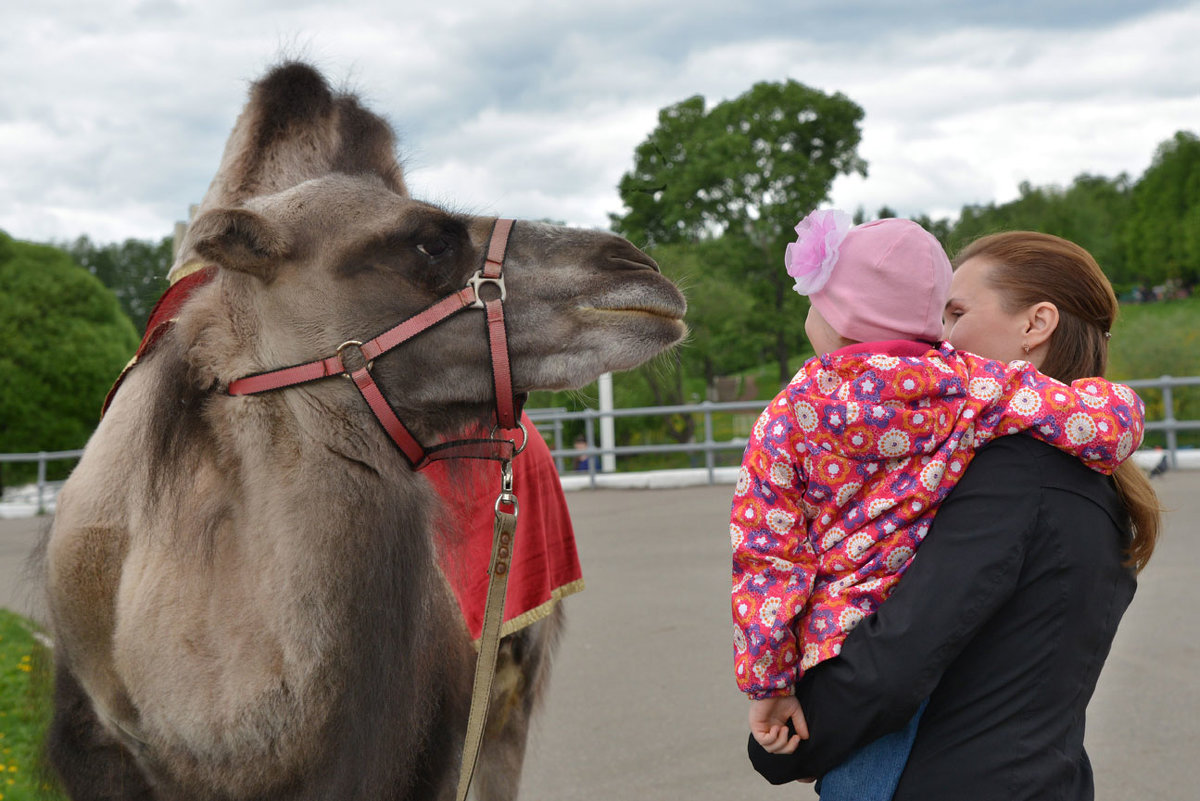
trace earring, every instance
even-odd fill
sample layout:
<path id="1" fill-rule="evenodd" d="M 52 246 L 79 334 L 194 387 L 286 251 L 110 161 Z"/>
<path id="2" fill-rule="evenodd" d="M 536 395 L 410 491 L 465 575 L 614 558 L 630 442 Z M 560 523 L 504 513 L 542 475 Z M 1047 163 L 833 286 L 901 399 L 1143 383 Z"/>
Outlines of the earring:
<path id="1" fill-rule="evenodd" d="M 1027 343 L 1023 343 L 1022 347 L 1025 354 L 1029 354 L 1030 353 L 1030 349 Z"/>

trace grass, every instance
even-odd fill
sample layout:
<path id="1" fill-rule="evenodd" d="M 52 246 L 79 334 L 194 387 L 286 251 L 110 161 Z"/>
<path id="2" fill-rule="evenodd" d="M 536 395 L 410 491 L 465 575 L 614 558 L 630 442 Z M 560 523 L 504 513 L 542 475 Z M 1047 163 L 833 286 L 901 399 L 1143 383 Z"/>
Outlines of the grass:
<path id="1" fill-rule="evenodd" d="M 1179 377 L 1200 376 L 1200 294 L 1189 298 L 1144 304 L 1123 304 L 1112 335 L 1108 376 L 1117 381 L 1158 378 L 1164 375 Z M 1200 387 L 1184 387 L 1173 390 L 1175 417 L 1180 420 L 1200 420 Z M 1139 393 L 1147 405 L 1147 420 L 1161 420 L 1164 416 L 1164 405 L 1161 390 L 1140 389 Z M 1200 445 L 1200 432 L 1182 432 L 1177 436 L 1181 445 Z M 1146 446 L 1164 445 L 1165 437 L 1157 432 L 1146 435 Z"/>
<path id="2" fill-rule="evenodd" d="M 1143 378 L 1156 378 L 1162 375 L 1185 376 L 1200 376 L 1200 293 L 1190 298 L 1145 304 L 1123 304 L 1110 343 L 1110 376 L 1117 380 L 1129 380 Z"/>
<path id="3" fill-rule="evenodd" d="M 38 758 L 44 731 L 49 719 L 51 710 L 49 671 L 43 668 L 49 664 L 49 656 L 45 649 L 35 638 L 36 627 L 29 620 L 0 608 L 0 801 L 49 801 L 65 798 L 46 783 L 38 768 Z"/>

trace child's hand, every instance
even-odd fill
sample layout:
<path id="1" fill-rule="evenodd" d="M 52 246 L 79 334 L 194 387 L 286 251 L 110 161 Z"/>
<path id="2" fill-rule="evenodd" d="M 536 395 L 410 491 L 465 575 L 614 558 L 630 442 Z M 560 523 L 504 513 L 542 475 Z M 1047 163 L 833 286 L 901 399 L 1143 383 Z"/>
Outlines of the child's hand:
<path id="1" fill-rule="evenodd" d="M 797 698 L 793 695 L 757 700 L 751 699 L 749 722 L 751 732 L 757 742 L 767 751 L 774 754 L 789 754 L 795 751 L 801 739 L 808 739 L 807 724 Z M 790 718 L 797 734 L 790 736 L 786 724 Z"/>

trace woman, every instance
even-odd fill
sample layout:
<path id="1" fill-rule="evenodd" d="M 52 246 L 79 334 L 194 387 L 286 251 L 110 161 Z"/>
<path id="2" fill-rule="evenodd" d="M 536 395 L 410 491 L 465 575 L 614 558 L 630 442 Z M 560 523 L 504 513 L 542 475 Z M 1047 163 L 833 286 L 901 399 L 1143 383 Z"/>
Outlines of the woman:
<path id="1" fill-rule="evenodd" d="M 928 697 L 909 760 L 893 799 L 1064 799 L 1076 801 L 1093 798 L 1092 773 L 1083 746 L 1084 714 L 1119 622 L 1135 591 L 1135 576 L 1152 554 L 1159 521 L 1158 504 L 1146 478 L 1128 461 L 1109 479 L 1028 436 L 1009 436 L 984 447 L 941 507 L 918 555 L 890 598 L 847 637 L 839 656 L 808 671 L 796 690 L 811 734 L 792 755 L 767 755 L 751 738 L 750 753 L 756 768 L 774 783 L 820 776 L 860 747 L 905 724 Z M 1117 301 L 1107 280 L 1086 250 L 1059 238 L 1025 231 L 980 238 L 957 256 L 943 334 L 956 347 L 1000 360 L 1024 359 L 1061 381 L 1103 374 Z"/>

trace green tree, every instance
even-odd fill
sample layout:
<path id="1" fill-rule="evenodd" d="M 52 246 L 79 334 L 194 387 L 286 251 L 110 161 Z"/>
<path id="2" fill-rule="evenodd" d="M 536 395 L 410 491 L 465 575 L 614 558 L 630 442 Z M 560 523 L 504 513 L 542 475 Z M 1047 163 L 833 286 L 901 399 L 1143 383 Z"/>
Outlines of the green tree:
<path id="1" fill-rule="evenodd" d="M 1053 234 L 1077 243 L 1092 253 L 1111 280 L 1118 285 L 1131 280 L 1125 260 L 1122 234 L 1130 209 L 1130 188 L 1128 176 L 1122 175 L 1112 179 L 1081 173 L 1066 189 L 1058 187 L 1035 187 L 1025 181 L 1019 185 L 1019 198 L 1008 203 L 965 206 L 955 224 L 940 230 L 938 224 L 923 218 L 917 219 L 942 240 L 951 255 L 978 237 L 1000 231 L 1029 230 Z"/>
<path id="2" fill-rule="evenodd" d="M 639 405 L 681 405 L 703 400 L 686 379 L 702 376 L 708 395 L 712 394 L 717 377 L 754 366 L 769 355 L 774 334 L 764 329 L 755 308 L 755 299 L 740 277 L 744 263 L 744 249 L 727 237 L 662 245 L 649 249 L 664 273 L 678 284 L 688 297 L 688 308 L 685 320 L 689 329 L 688 339 L 674 350 L 631 372 L 614 377 L 614 392 L 639 401 Z M 647 418 L 645 425 L 674 442 L 687 442 L 693 438 L 697 420 L 691 415 L 676 415 L 665 418 Z"/>
<path id="3" fill-rule="evenodd" d="M 1132 210 L 1125 236 L 1126 256 L 1130 272 L 1153 284 L 1176 278 L 1190 285 L 1200 279 L 1200 137 L 1193 133 L 1180 131 L 1159 146 L 1151 164 L 1132 190 Z"/>
<path id="4" fill-rule="evenodd" d="M 101 404 L 111 384 L 136 349 L 139 340 L 131 321 L 125 316 L 112 292 L 75 264 L 60 248 L 17 241 L 0 231 L 0 453 L 17 453 L 81 448 L 98 422 Z"/>
<path id="5" fill-rule="evenodd" d="M 680 362 L 687 374 L 704 377 L 705 385 L 711 387 L 717 377 L 752 367 L 769 358 L 775 333 L 767 329 L 757 312 L 755 298 L 742 277 L 747 267 L 742 239 L 723 238 L 663 245 L 650 250 L 665 275 L 678 284 L 688 297 L 688 308 L 685 320 L 689 329 L 688 339 L 679 348 Z"/>
<path id="6" fill-rule="evenodd" d="M 754 296 L 757 312 L 765 328 L 774 332 L 774 353 L 782 383 L 789 379 L 787 356 L 803 342 L 803 324 L 790 303 L 792 282 L 781 265 L 784 249 L 797 220 L 826 200 L 835 177 L 844 173 L 866 174 L 866 162 L 857 155 L 863 109 L 840 93 L 829 95 L 791 80 L 781 83 L 757 83 L 745 94 L 707 109 L 704 98 L 697 96 L 660 110 L 658 126 L 635 151 L 633 169 L 622 177 L 618 188 L 627 211 L 611 218 L 615 229 L 633 241 L 652 247 L 672 243 L 720 238 L 736 243 L 746 254 L 741 281 Z"/>
<path id="7" fill-rule="evenodd" d="M 66 247 L 73 259 L 96 277 L 115 294 L 123 309 L 139 332 L 144 329 L 153 307 L 168 285 L 166 276 L 173 260 L 173 238 L 168 236 L 158 242 L 130 239 L 120 244 L 97 245 L 84 235 Z"/>
<path id="8" fill-rule="evenodd" d="M 950 254 L 949 242 L 953 234 L 953 225 L 951 221 L 945 218 L 936 220 L 932 218 L 927 214 L 922 214 L 913 218 L 913 221 L 919 224 L 926 230 L 935 236 L 946 250 Z"/>
<path id="9" fill-rule="evenodd" d="M 952 234 L 950 244 L 952 252 L 981 236 L 1002 231 L 1019 230 L 1030 230 L 1056 233 L 1063 228 L 1060 217 L 1063 206 L 1061 189 L 1034 187 L 1028 182 L 1022 182 L 1018 187 L 1019 195 L 1017 199 L 1004 204 L 991 203 L 963 207 Z"/>
<path id="10" fill-rule="evenodd" d="M 1128 175 L 1122 174 L 1113 179 L 1083 173 L 1076 177 L 1064 195 L 1066 223 L 1062 231 L 1053 232 L 1086 248 L 1095 258 L 1114 284 L 1130 283 L 1133 279 L 1126 261 L 1121 232 L 1127 224 L 1131 206 L 1131 183 Z"/>

